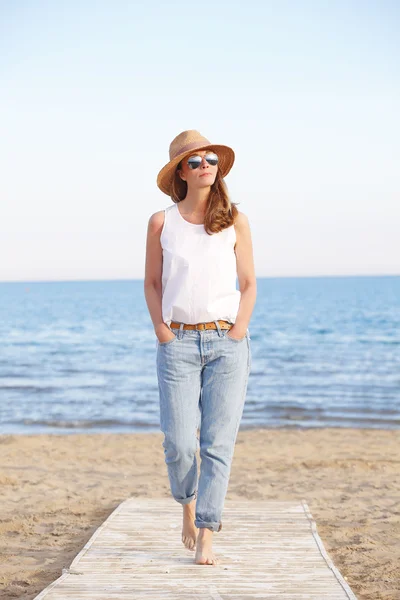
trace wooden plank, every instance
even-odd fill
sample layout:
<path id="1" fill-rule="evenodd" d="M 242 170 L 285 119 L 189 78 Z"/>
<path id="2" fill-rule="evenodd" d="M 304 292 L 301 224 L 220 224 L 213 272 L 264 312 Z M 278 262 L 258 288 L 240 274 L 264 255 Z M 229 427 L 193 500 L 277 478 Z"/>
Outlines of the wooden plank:
<path id="1" fill-rule="evenodd" d="M 230 500 L 226 499 L 222 518 L 223 530 L 213 535 L 213 550 L 221 562 L 217 565 L 197 565 L 194 561 L 195 552 L 186 549 L 181 540 L 182 507 L 171 498 L 152 499 L 129 498 L 120 504 L 100 526 L 62 575 L 36 596 L 35 600 L 62 600 L 75 599 L 117 600 L 141 598 L 155 600 L 247 600 L 251 599 L 322 600 L 356 600 L 356 597 L 328 555 L 318 534 L 316 525 L 306 502 Z"/>

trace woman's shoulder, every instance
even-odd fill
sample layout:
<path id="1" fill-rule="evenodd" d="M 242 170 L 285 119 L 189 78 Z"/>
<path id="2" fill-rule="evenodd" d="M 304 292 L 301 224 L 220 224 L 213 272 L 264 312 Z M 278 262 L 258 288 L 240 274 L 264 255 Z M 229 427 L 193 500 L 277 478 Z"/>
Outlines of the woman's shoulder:
<path id="1" fill-rule="evenodd" d="M 237 210 L 237 215 L 234 222 L 235 228 L 240 230 L 245 228 L 249 226 L 249 221 L 247 215 L 241 211 Z"/>
<path id="2" fill-rule="evenodd" d="M 163 230 L 165 221 L 166 213 L 172 209 L 176 205 L 173 204 L 166 207 L 165 209 L 157 211 L 149 217 L 148 226 L 149 230 L 154 234 Z"/>
<path id="3" fill-rule="evenodd" d="M 148 226 L 149 231 L 153 233 L 153 234 L 160 233 L 163 228 L 165 219 L 165 210 L 159 210 L 154 213 L 149 217 Z"/>
<path id="4" fill-rule="evenodd" d="M 168 206 L 164 209 L 157 211 L 150 216 L 149 219 L 149 223 L 153 223 L 156 225 L 161 223 L 159 222 L 163 223 L 165 216 L 165 212 L 169 210 L 175 206 L 174 204 Z"/>
<path id="5" fill-rule="evenodd" d="M 151 215 L 149 218 L 149 225 L 152 226 L 158 226 L 164 222 L 164 216 L 165 211 L 163 210 L 159 210 Z"/>

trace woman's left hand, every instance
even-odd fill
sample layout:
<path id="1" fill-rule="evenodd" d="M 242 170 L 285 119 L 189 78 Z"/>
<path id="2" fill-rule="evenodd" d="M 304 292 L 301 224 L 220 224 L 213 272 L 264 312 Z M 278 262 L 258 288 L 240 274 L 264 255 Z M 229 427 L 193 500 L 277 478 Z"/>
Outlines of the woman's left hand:
<path id="1" fill-rule="evenodd" d="M 247 330 L 248 329 L 244 330 L 245 331 L 239 329 L 234 326 L 233 326 L 228 330 L 227 334 L 228 336 L 233 338 L 234 339 L 239 340 L 243 339 L 246 336 Z M 232 333 L 233 331 L 233 335 L 231 335 Z"/>

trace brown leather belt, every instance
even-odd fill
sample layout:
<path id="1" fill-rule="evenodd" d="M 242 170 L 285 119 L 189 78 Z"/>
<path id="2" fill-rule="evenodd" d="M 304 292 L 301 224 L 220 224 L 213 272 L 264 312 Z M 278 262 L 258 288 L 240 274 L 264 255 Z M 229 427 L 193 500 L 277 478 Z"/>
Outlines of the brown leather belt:
<path id="1" fill-rule="evenodd" d="M 198 330 L 217 329 L 215 322 L 211 320 L 211 322 L 200 323 L 194 324 L 184 324 L 182 329 L 189 330 Z M 218 320 L 221 329 L 228 329 L 232 328 L 233 324 L 227 321 L 222 320 Z M 170 328 L 180 328 L 180 323 L 171 321 Z"/>

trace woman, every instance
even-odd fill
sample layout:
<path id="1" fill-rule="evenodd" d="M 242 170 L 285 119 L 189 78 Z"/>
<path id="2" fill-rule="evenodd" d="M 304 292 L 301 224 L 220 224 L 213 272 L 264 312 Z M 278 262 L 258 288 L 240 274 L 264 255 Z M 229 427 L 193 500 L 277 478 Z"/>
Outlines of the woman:
<path id="1" fill-rule="evenodd" d="M 182 541 L 187 549 L 196 550 L 195 563 L 200 564 L 220 564 L 212 550 L 212 533 L 222 529 L 221 517 L 229 479 L 234 448 L 244 405 L 251 362 L 251 352 L 248 326 L 256 299 L 256 281 L 254 269 L 251 234 L 247 217 L 230 203 L 224 179 L 233 165 L 235 154 L 228 146 L 212 144 L 196 130 L 181 132 L 172 142 L 169 150 L 170 160 L 158 173 L 157 186 L 172 199 L 173 204 L 151 216 L 148 223 L 145 278 L 145 295 L 157 339 L 157 371 L 160 405 L 160 423 L 164 436 L 163 446 L 172 495 L 183 507 Z M 200 448 L 201 466 L 199 480 L 196 461 L 198 420 L 200 415 Z M 238 276 L 240 290 L 235 289 Z"/>

